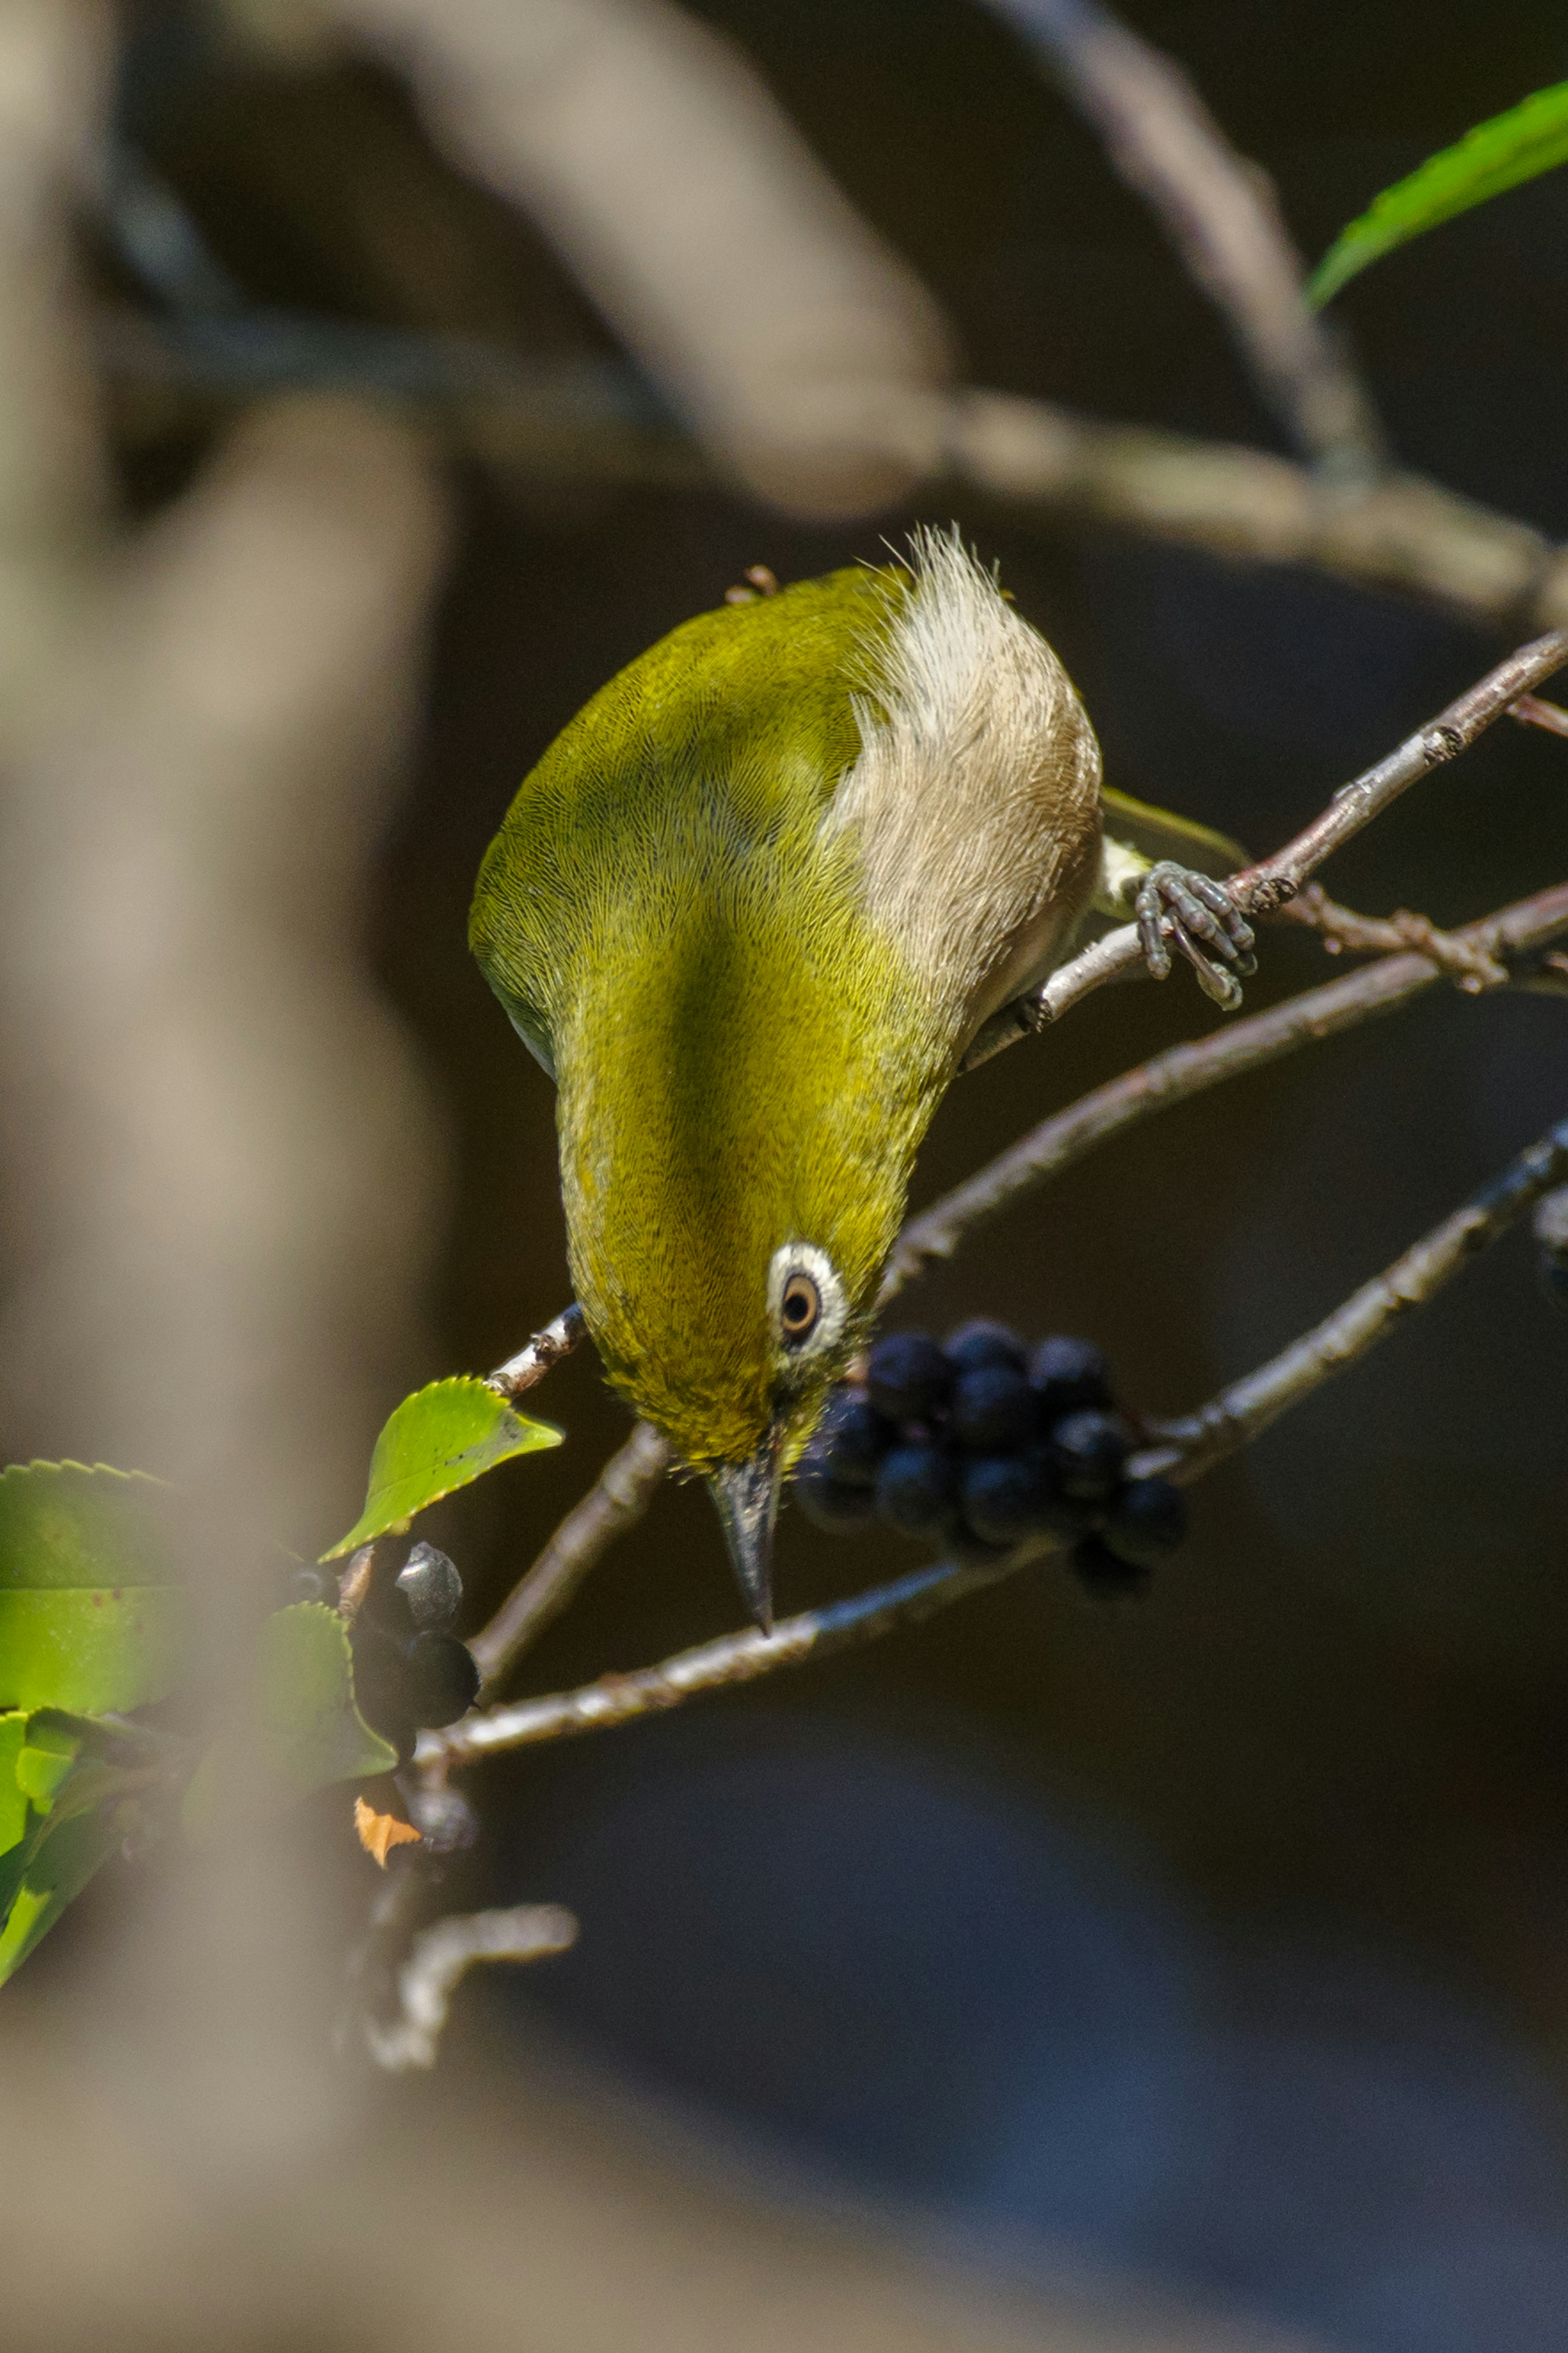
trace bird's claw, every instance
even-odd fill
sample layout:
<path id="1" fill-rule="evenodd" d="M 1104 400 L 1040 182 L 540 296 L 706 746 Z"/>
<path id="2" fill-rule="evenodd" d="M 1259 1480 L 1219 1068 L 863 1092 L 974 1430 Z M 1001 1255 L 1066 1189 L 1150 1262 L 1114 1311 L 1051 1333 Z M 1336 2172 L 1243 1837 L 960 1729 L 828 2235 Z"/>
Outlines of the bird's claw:
<path id="1" fill-rule="evenodd" d="M 1169 941 L 1188 959 L 1205 995 L 1227 1012 L 1237 1008 L 1243 999 L 1239 979 L 1256 971 L 1255 933 L 1226 883 L 1171 861 L 1160 861 L 1148 870 L 1136 894 L 1134 913 L 1143 958 L 1152 978 L 1164 979 L 1171 970 Z"/>

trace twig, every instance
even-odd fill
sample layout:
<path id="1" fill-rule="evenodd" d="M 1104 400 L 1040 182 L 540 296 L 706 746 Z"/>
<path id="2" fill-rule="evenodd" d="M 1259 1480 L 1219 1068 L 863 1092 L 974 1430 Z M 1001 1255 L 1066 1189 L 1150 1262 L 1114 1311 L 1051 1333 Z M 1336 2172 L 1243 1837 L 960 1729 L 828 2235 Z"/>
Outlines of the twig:
<path id="1" fill-rule="evenodd" d="M 1515 651 L 1375 765 L 1341 788 L 1322 813 L 1278 853 L 1228 878 L 1236 902 L 1249 915 L 1270 915 L 1297 896 L 1314 869 L 1379 815 L 1415 783 L 1464 751 L 1525 692 L 1568 661 L 1568 630 L 1552 630 Z M 1103 983 L 1133 975 L 1142 964 L 1138 929 L 1131 924 L 1117 928 L 1059 967 L 1041 988 L 1004 1009 L 981 1031 L 964 1060 L 970 1070 L 1058 1018 Z"/>
<path id="2" fill-rule="evenodd" d="M 574 1915 L 559 1905 L 537 1905 L 447 1916 L 416 1935 L 395 1978 L 400 2014 L 388 2023 L 366 2010 L 360 2013 L 363 2034 L 374 2061 L 390 2073 L 433 2066 L 456 1989 L 469 1968 L 481 1961 L 529 1962 L 568 1950 L 577 1938 L 578 1926 Z"/>
<path id="3" fill-rule="evenodd" d="M 1561 736 L 1568 736 L 1568 712 L 1555 702 L 1542 700 L 1531 694 L 1521 695 L 1510 707 L 1509 715 L 1521 723 L 1531 725 Z"/>
<path id="4" fill-rule="evenodd" d="M 1382 468 L 1382 439 L 1369 404 L 1338 340 L 1304 299 L 1304 268 L 1282 218 L 1272 185 L 1259 167 L 1236 153 L 1184 71 L 1092 0 L 988 0 L 1046 58 L 1068 98 L 1100 132 L 1113 168 L 1154 208 L 1191 275 L 1222 311 L 1264 394 L 1297 445 L 1340 484 L 1359 488 Z"/>
<path id="5" fill-rule="evenodd" d="M 608 1546 L 644 1516 L 674 1459 L 667 1441 L 649 1425 L 641 1421 L 605 1467 L 592 1489 L 561 1522 L 527 1573 L 470 1647 L 486 1689 L 500 1682 L 521 1653 L 569 1602 L 585 1576 Z"/>
<path id="6" fill-rule="evenodd" d="M 1318 932 L 1327 954 L 1337 955 L 1346 950 L 1384 955 L 1412 949 L 1449 976 L 1463 993 L 1478 994 L 1504 984 L 1510 976 L 1484 939 L 1437 928 L 1426 915 L 1402 909 L 1386 918 L 1368 918 L 1331 900 L 1319 884 L 1310 883 L 1298 898 L 1278 912 L 1283 916 Z"/>
<path id="7" fill-rule="evenodd" d="M 1140 1473 L 1160 1472 L 1186 1484 L 1259 1433 L 1292 1406 L 1376 1345 L 1408 1311 L 1426 1303 L 1477 1252 L 1494 1241 L 1528 1209 L 1568 1176 L 1568 1122 L 1563 1122 L 1521 1155 L 1510 1166 L 1317 1326 L 1267 1364 L 1236 1382 L 1191 1416 L 1163 1427 L 1163 1444 L 1134 1463 Z"/>
<path id="8" fill-rule="evenodd" d="M 980 1566 L 937 1565 L 921 1569 L 868 1593 L 780 1621 L 769 1636 L 749 1628 L 680 1653 L 653 1667 L 625 1674 L 608 1674 L 575 1690 L 474 1713 L 447 1730 L 421 1733 L 416 1758 L 420 1765 L 444 1769 L 472 1762 L 489 1754 L 563 1736 L 604 1729 L 676 1705 L 702 1692 L 745 1682 L 919 1617 L 925 1606 L 941 1607 L 1014 1572 L 1026 1556 L 1022 1551 Z M 1044 1539 L 1028 1558 L 1052 1548 Z"/>
<path id="9" fill-rule="evenodd" d="M 844 1601 L 782 1620 L 769 1636 L 749 1629 L 686 1651 L 647 1669 L 468 1716 L 447 1730 L 420 1734 L 419 1764 L 443 1770 L 522 1746 L 610 1728 L 668 1709 L 705 1692 L 743 1683 L 944 1609 L 1063 1547 L 1060 1539 L 1043 1536 L 984 1565 L 938 1563 Z M 1565 1121 L 1304 1338 L 1184 1419 L 1166 1425 L 1162 1444 L 1134 1460 L 1133 1470 L 1189 1483 L 1247 1443 L 1272 1420 L 1374 1346 L 1407 1311 L 1428 1301 L 1475 1253 L 1493 1241 L 1568 1173 L 1568 1127 Z"/>
<path id="10" fill-rule="evenodd" d="M 510 1400 L 531 1388 L 580 1344 L 586 1331 L 581 1309 L 574 1302 L 526 1344 L 525 1347 L 488 1376 L 487 1385 Z"/>
<path id="11" fill-rule="evenodd" d="M 950 1258 L 973 1228 L 987 1222 L 1036 1186 L 1059 1174 L 1097 1145 L 1151 1113 L 1368 1018 L 1393 1011 L 1439 981 L 1447 966 L 1427 954 L 1396 954 L 1194 1041 L 1176 1046 L 1105 1084 L 1048 1118 L 996 1159 L 908 1223 L 892 1253 L 879 1304 L 884 1306 L 931 1262 Z M 1510 973 L 1497 959 L 1517 955 L 1568 932 L 1568 882 L 1488 916 L 1445 939 L 1486 962 L 1506 982 Z"/>

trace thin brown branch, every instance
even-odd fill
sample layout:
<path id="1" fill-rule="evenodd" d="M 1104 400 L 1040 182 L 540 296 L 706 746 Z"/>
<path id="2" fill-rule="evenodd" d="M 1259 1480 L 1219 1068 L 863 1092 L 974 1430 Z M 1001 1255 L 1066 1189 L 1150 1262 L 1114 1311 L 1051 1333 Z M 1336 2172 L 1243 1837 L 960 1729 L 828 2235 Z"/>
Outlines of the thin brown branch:
<path id="1" fill-rule="evenodd" d="M 384 2021 L 367 2010 L 358 2013 L 366 2046 L 376 2064 L 392 2073 L 433 2066 L 457 1986 L 470 1968 L 480 1962 L 525 1963 L 563 1952 L 575 1942 L 579 1927 L 574 1915 L 559 1905 L 545 1905 L 443 1917 L 416 1936 L 395 1978 L 399 2014 Z"/>
<path id="2" fill-rule="evenodd" d="M 1509 715 L 1517 721 L 1562 736 L 1568 736 L 1568 712 L 1557 703 L 1541 699 L 1531 694 L 1521 695 L 1510 707 Z"/>
<path id="3" fill-rule="evenodd" d="M 1045 58 L 1068 97 L 1098 130 L 1114 169 L 1155 211 L 1189 272 L 1224 315 L 1260 388 L 1299 448 L 1341 484 L 1363 485 L 1382 469 L 1382 439 L 1368 400 L 1338 339 L 1304 298 L 1304 267 L 1283 220 L 1272 184 L 1258 165 L 1237 153 L 1183 69 L 1092 0 L 988 0 Z"/>
<path id="4" fill-rule="evenodd" d="M 605 1467 L 595 1484 L 557 1526 L 535 1561 L 470 1647 L 486 1691 L 500 1682 L 516 1660 L 573 1598 L 585 1576 L 610 1546 L 644 1516 L 674 1460 L 667 1441 L 649 1425 L 641 1421 Z"/>
<path id="5" fill-rule="evenodd" d="M 1136 1468 L 1143 1473 L 1158 1472 L 1185 1484 L 1193 1482 L 1381 1341 L 1407 1313 L 1426 1302 L 1479 1251 L 1494 1241 L 1568 1175 L 1568 1122 L 1563 1122 L 1521 1155 L 1508 1168 L 1325 1319 L 1265 1365 L 1231 1385 L 1193 1415 L 1164 1427 L 1163 1446 L 1139 1460 Z"/>
<path id="6" fill-rule="evenodd" d="M 952 1257 L 963 1239 L 1037 1186 L 1060 1174 L 1089 1151 L 1142 1118 L 1369 1018 L 1391 1012 L 1433 986 L 1463 957 L 1461 986 L 1466 985 L 1473 957 L 1504 983 L 1510 976 L 1503 961 L 1568 932 L 1568 882 L 1499 911 L 1455 934 L 1440 935 L 1452 954 L 1440 960 L 1428 952 L 1395 954 L 1252 1017 L 1229 1023 L 1203 1039 L 1176 1046 L 1110 1081 L 1045 1121 L 1009 1149 L 906 1225 L 890 1258 L 879 1303 L 884 1306 L 931 1263 Z M 1379 928 L 1368 919 L 1349 918 L 1371 932 Z"/>
<path id="7" fill-rule="evenodd" d="M 1247 915 L 1269 916 L 1299 895 L 1313 871 L 1415 783 L 1467 749 L 1526 691 L 1568 661 L 1568 630 L 1552 630 L 1515 651 L 1381 761 L 1341 788 L 1318 818 L 1276 854 L 1228 878 L 1234 898 Z M 1010 1006 L 985 1026 L 969 1050 L 964 1067 L 972 1068 L 1058 1018 L 1100 985 L 1134 975 L 1143 965 L 1138 929 L 1127 924 L 1116 929 L 1059 967 L 1041 988 Z"/>
<path id="8" fill-rule="evenodd" d="M 1444 931 L 1424 914 L 1402 909 L 1386 918 L 1369 918 L 1331 900 L 1318 883 L 1310 883 L 1299 897 L 1278 911 L 1281 916 L 1317 932 L 1327 953 L 1335 955 L 1346 951 L 1387 955 L 1413 949 L 1449 976 L 1463 993 L 1479 994 L 1504 984 L 1510 976 L 1484 938 L 1459 931 Z"/>
<path id="9" fill-rule="evenodd" d="M 784 1620 L 768 1636 L 751 1629 L 721 1638 L 633 1673 L 606 1675 L 587 1685 L 474 1714 L 444 1731 L 421 1734 L 417 1762 L 437 1772 L 520 1746 L 611 1728 L 682 1704 L 700 1694 L 744 1683 L 910 1622 L 973 1594 L 1064 1546 L 1058 1539 L 1044 1536 L 984 1564 L 938 1563 L 846 1600 Z M 1430 1300 L 1477 1252 L 1500 1238 L 1528 1208 L 1568 1176 L 1568 1124 L 1566 1121 L 1303 1338 L 1186 1419 L 1166 1426 L 1163 1443 L 1135 1460 L 1134 1471 L 1190 1483 L 1385 1337 L 1406 1312 Z"/>
<path id="10" fill-rule="evenodd" d="M 488 1376 L 488 1385 L 510 1401 L 526 1392 L 578 1345 L 584 1335 L 585 1326 L 581 1309 L 574 1302 L 540 1332 L 532 1335 L 526 1346 Z"/>

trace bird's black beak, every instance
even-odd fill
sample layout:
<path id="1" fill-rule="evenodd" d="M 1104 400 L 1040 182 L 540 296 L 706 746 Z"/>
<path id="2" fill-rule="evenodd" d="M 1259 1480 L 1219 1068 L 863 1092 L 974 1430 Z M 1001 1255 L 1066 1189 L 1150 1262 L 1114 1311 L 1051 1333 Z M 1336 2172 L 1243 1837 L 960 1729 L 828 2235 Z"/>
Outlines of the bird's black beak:
<path id="1" fill-rule="evenodd" d="M 743 1462 L 722 1465 L 709 1475 L 709 1482 L 723 1528 L 730 1555 L 749 1615 L 765 1634 L 771 1634 L 773 1625 L 771 1568 L 773 1529 L 777 1511 L 782 1474 L 784 1427 L 773 1424 L 754 1455 Z"/>

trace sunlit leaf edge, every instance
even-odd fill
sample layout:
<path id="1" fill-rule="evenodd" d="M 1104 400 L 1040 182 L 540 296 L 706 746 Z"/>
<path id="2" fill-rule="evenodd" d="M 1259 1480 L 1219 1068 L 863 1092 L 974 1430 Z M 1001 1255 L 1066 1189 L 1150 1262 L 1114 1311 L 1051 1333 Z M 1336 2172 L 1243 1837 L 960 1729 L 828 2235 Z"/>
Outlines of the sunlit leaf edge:
<path id="1" fill-rule="evenodd" d="M 428 1385 L 402 1400 L 382 1430 L 374 1449 L 364 1511 L 350 1532 L 320 1557 L 325 1562 L 339 1558 L 378 1535 L 405 1529 L 418 1513 L 510 1460 L 562 1444 L 564 1434 L 556 1427 L 521 1415 L 482 1380 L 471 1376 L 455 1376 Z M 442 1405 L 483 1404 L 489 1428 L 474 1430 L 455 1451 L 440 1453 L 441 1440 L 430 1451 L 436 1458 L 403 1470 L 399 1465 L 420 1441 L 420 1419 L 436 1421 Z"/>
<path id="2" fill-rule="evenodd" d="M 1516 106 L 1477 125 L 1376 196 L 1365 211 L 1342 230 L 1308 280 L 1307 296 L 1313 307 L 1321 307 L 1372 262 L 1459 214 L 1568 162 L 1568 81 L 1534 91 Z"/>

